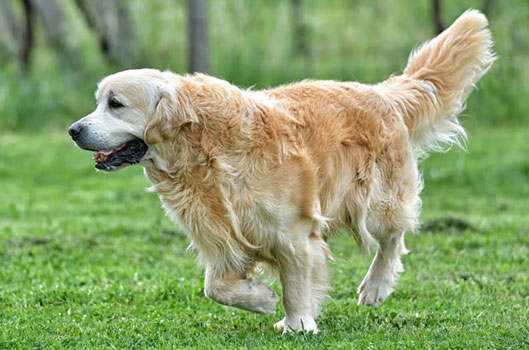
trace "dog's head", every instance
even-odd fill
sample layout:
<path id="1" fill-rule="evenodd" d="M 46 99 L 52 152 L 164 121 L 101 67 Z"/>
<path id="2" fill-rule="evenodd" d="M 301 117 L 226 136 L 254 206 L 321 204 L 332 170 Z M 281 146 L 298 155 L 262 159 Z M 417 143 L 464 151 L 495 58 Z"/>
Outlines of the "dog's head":
<path id="1" fill-rule="evenodd" d="M 109 172 L 120 169 L 130 164 L 139 163 L 144 157 L 148 157 L 148 145 L 153 145 L 167 140 L 182 125 L 196 118 L 179 95 L 179 77 L 169 72 L 162 72 L 150 69 L 124 71 L 108 76 L 100 82 L 96 93 L 97 107 L 95 111 L 73 124 L 69 129 L 70 135 L 79 148 L 97 152 L 94 158 L 96 162 L 96 169 Z"/>

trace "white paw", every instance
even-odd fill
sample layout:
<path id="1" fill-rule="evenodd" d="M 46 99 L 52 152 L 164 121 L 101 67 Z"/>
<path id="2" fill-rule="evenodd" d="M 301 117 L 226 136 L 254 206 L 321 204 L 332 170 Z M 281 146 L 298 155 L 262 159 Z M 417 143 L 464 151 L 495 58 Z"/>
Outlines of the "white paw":
<path id="1" fill-rule="evenodd" d="M 250 311 L 266 315 L 275 313 L 277 303 L 279 298 L 275 291 L 271 288 L 263 283 L 259 283 L 251 282 L 248 288 L 248 293 L 245 298 L 233 304 L 233 306 Z"/>
<path id="2" fill-rule="evenodd" d="M 286 320 L 284 317 L 283 319 L 275 323 L 273 327 L 274 327 L 274 330 L 284 332 L 285 324 Z"/>
<path id="3" fill-rule="evenodd" d="M 258 312 L 266 315 L 275 313 L 276 308 L 279 298 L 275 291 L 271 288 L 263 284 L 258 284 L 259 287 L 263 288 L 263 291 L 258 294 L 263 296 L 262 300 L 262 304 L 255 310 Z"/>
<path id="4" fill-rule="evenodd" d="M 368 279 L 362 282 L 357 291 L 359 295 L 358 304 L 368 306 L 377 306 L 384 300 L 388 298 L 393 291 L 393 284 L 389 281 L 377 281 L 373 282 L 372 280 Z"/>
<path id="5" fill-rule="evenodd" d="M 302 331 L 307 332 L 312 332 L 316 335 L 319 331 L 315 321 L 312 317 L 305 316 L 300 317 L 292 317 L 292 321 L 287 321 L 286 317 L 274 324 L 274 330 L 280 331 L 284 334 L 293 331 L 298 332 Z"/>

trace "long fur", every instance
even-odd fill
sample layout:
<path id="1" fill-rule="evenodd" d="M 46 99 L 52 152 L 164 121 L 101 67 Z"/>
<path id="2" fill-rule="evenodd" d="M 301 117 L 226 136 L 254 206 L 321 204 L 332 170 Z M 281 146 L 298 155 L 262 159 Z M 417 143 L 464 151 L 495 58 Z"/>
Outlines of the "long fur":
<path id="1" fill-rule="evenodd" d="M 274 312 L 277 295 L 265 285 L 250 279 L 257 263 L 265 263 L 277 269 L 281 279 L 286 317 L 275 325 L 282 330 L 301 329 L 317 331 L 315 320 L 327 287 L 327 261 L 330 255 L 326 241 L 335 232 L 343 228 L 351 233 L 361 248 L 377 247 L 377 255 L 358 290 L 360 304 L 375 305 L 389 296 L 402 269 L 399 256 L 405 253 L 404 232 L 417 230 L 421 202 L 419 196 L 423 184 L 416 163 L 430 151 L 442 151 L 446 145 L 459 144 L 465 133 L 457 118 L 471 89 L 495 59 L 485 16 L 476 11 L 463 13 L 450 28 L 412 53 L 404 73 L 374 86 L 351 82 L 308 80 L 263 91 L 242 90 L 228 82 L 202 74 L 180 76 L 155 70 L 135 70 L 118 73 L 103 79 L 97 92 L 98 110 L 80 121 L 89 148 L 103 147 L 114 148 L 125 141 L 126 135 L 143 138 L 150 146 L 142 164 L 169 217 L 187 232 L 206 269 L 205 294 L 221 303 L 260 313 Z M 115 111 L 106 107 L 110 95 L 125 106 Z"/>
<path id="2" fill-rule="evenodd" d="M 464 109 L 466 100 L 475 85 L 497 59 L 492 50 L 493 44 L 491 34 L 487 28 L 488 22 L 485 16 L 476 10 L 470 10 L 461 15 L 451 26 L 438 36 L 412 52 L 403 75 L 389 79 L 378 86 L 398 107 L 408 127 L 412 141 L 417 148 L 420 157 L 424 157 L 431 151 L 441 152 L 448 149 L 454 144 L 463 148 L 466 138 L 466 134 L 457 117 Z"/>

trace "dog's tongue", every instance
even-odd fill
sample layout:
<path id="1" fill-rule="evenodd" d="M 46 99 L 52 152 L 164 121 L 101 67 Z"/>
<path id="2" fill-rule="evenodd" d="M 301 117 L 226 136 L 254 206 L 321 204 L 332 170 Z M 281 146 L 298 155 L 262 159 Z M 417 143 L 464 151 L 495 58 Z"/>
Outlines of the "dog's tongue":
<path id="1" fill-rule="evenodd" d="M 96 155 L 94 157 L 95 160 L 104 160 L 110 155 L 113 153 L 118 151 L 124 147 L 125 147 L 126 143 L 122 144 L 122 145 L 112 149 L 104 149 L 97 151 Z"/>
<path id="2" fill-rule="evenodd" d="M 110 154 L 116 151 L 115 149 L 111 150 L 100 150 L 97 152 L 97 156 L 101 154 L 104 155 L 108 156 Z"/>
<path id="3" fill-rule="evenodd" d="M 104 161 L 108 158 L 109 155 L 123 148 L 125 144 L 114 149 L 106 150 L 99 150 L 93 157 L 93 159 L 99 162 Z"/>

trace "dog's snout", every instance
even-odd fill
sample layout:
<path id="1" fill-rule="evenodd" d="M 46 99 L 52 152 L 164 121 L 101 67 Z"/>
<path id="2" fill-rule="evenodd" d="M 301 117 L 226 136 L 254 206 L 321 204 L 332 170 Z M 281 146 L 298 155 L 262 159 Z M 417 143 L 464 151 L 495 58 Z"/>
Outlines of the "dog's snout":
<path id="1" fill-rule="evenodd" d="M 76 141 L 81 133 L 83 126 L 79 123 L 75 123 L 70 127 L 68 131 L 73 140 Z"/>

